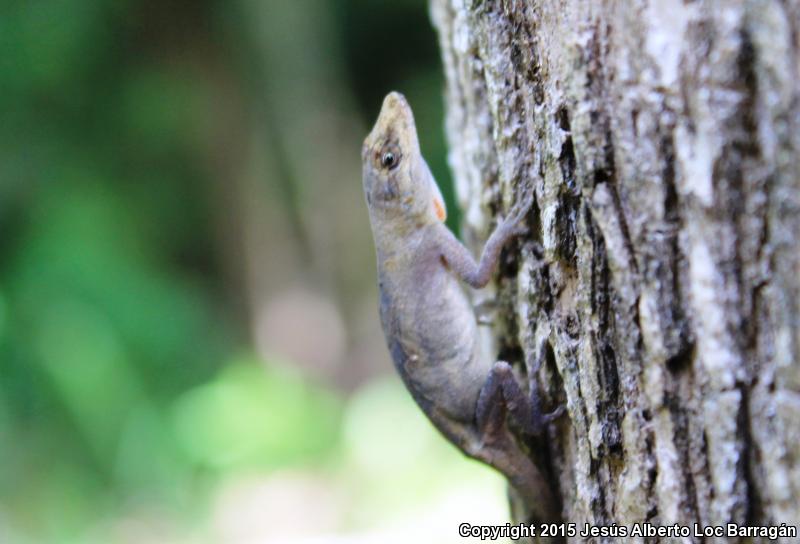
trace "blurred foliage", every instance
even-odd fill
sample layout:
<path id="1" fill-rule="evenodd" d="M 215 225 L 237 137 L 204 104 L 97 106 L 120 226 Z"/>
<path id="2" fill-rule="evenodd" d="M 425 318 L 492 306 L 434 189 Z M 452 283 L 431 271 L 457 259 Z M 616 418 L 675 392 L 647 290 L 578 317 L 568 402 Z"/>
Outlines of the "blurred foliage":
<path id="1" fill-rule="evenodd" d="M 253 354 L 242 288 L 230 273 L 226 247 L 237 242 L 220 238 L 215 187 L 227 187 L 209 158 L 209 146 L 227 105 L 219 100 L 219 88 L 239 89 L 243 109 L 274 133 L 291 129 L 292 110 L 259 117 L 260 104 L 284 84 L 290 93 L 304 83 L 290 78 L 308 52 L 297 46 L 293 21 L 277 22 L 286 32 L 265 46 L 260 25 L 251 18 L 256 0 L 183 2 L 146 0 L 7 0 L 0 5 L 0 298 L 0 542 L 79 542 L 87 527 L 141 505 L 191 517 L 204 509 L 203 497 L 215 481 L 244 470 L 268 471 L 303 463 L 342 463 L 341 442 L 342 428 L 343 394 L 291 371 L 292 362 L 262 361 Z M 337 0 L 324 3 L 306 0 L 302 18 L 328 17 L 330 52 L 315 60 L 320 67 L 337 72 L 366 132 L 388 89 L 405 91 L 414 106 L 426 153 L 450 203 L 452 226 L 458 223 L 447 174 L 442 128 L 441 78 L 437 50 L 424 1 Z M 289 194 L 302 195 L 308 181 L 285 170 L 281 182 Z M 283 157 L 309 152 L 266 142 Z M 302 198 L 285 201 L 303 215 Z M 236 149 L 222 150 L 236 163 Z"/>

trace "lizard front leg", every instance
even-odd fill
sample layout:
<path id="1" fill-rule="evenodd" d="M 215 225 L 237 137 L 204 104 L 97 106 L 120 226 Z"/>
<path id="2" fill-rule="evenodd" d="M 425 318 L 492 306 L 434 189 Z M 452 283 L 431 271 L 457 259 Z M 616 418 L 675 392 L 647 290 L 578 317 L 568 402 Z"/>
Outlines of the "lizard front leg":
<path id="1" fill-rule="evenodd" d="M 496 266 L 502 249 L 510 239 L 524 232 L 524 228 L 519 225 L 533 204 L 533 194 L 529 191 L 510 211 L 508 217 L 497 226 L 485 244 L 479 262 L 476 262 L 472 255 L 450 231 L 441 224 L 436 230 L 438 248 L 441 256 L 452 271 L 461 279 L 474 288 L 481 288 L 487 285 Z"/>

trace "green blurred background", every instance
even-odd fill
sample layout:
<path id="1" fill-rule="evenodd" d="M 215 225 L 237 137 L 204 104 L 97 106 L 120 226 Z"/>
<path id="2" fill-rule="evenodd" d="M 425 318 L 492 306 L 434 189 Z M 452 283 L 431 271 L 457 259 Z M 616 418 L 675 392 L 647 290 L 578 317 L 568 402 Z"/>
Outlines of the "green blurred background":
<path id="1" fill-rule="evenodd" d="M 436 41 L 423 0 L 199 0 L 4 0 L 0 6 L 0 495 L 0 543 L 294 542 L 457 541 L 457 521 L 505 522 L 501 479 L 463 458 L 431 430 L 394 376 L 378 324 L 373 253 L 360 182 L 359 147 L 389 89 L 404 92 L 414 108 L 424 150 L 449 202 L 451 226 L 457 225 L 443 140 L 442 77 Z"/>

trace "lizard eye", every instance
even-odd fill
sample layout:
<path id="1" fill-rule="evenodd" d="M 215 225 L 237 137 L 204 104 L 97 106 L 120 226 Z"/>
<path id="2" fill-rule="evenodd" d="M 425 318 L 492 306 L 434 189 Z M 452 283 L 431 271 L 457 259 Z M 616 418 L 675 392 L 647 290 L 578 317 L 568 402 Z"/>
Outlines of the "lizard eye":
<path id="1" fill-rule="evenodd" d="M 388 151 L 382 154 L 381 161 L 382 166 L 390 170 L 394 168 L 398 165 L 399 161 L 399 157 L 394 152 Z"/>

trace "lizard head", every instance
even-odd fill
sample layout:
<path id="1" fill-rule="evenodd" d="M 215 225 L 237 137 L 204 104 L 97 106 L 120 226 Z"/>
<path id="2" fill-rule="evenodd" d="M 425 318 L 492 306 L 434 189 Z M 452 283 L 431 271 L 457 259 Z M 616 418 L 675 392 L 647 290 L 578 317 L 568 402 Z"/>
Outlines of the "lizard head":
<path id="1" fill-rule="evenodd" d="M 385 98 L 378 118 L 372 130 L 365 140 L 362 149 L 364 191 L 370 213 L 416 225 L 445 220 L 446 210 L 441 193 L 421 153 L 415 123 L 411 109 L 403 95 L 392 91 Z"/>

